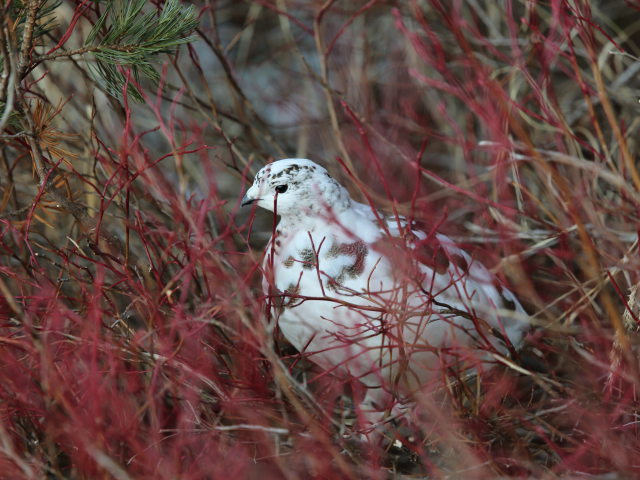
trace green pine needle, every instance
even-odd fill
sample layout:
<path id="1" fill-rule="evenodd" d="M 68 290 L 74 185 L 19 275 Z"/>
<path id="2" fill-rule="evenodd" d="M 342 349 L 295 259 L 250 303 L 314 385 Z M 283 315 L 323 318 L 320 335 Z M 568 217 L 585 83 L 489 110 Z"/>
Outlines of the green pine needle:
<path id="1" fill-rule="evenodd" d="M 40 41 L 43 36 L 57 27 L 56 19 L 53 14 L 62 2 L 59 0 L 57 1 L 45 1 L 38 10 L 36 16 L 36 20 L 33 37 L 36 41 Z M 15 21 L 17 25 L 16 34 L 16 38 L 22 41 L 24 26 L 28 10 L 25 2 L 21 0 L 15 0 L 10 4 L 9 11 L 9 15 L 11 19 Z"/>
<path id="2" fill-rule="evenodd" d="M 191 35 L 199 23 L 193 6 L 183 7 L 179 0 L 167 0 L 160 14 L 155 11 L 145 13 L 141 11 L 147 2 L 143 0 L 111 0 L 105 12 L 94 26 L 87 39 L 86 46 L 100 47 L 92 53 L 97 61 L 89 66 L 95 80 L 101 84 L 109 94 L 121 100 L 126 77 L 117 66 L 129 67 L 137 83 L 145 77 L 157 85 L 159 75 L 152 63 L 160 53 L 173 53 L 178 46 L 192 41 L 196 38 Z M 127 91 L 135 100 L 142 101 L 143 97 L 135 85 L 129 85 Z M 109 25 L 105 32 L 105 24 Z"/>

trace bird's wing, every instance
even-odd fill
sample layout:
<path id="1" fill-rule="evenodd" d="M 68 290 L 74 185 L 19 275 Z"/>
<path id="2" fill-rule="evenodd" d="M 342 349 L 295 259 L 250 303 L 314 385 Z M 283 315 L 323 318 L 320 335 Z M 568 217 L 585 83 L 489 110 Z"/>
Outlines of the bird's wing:
<path id="1" fill-rule="evenodd" d="M 474 259 L 451 239 L 445 235 L 430 231 L 402 216 L 389 216 L 373 211 L 369 205 L 357 203 L 354 208 L 378 223 L 385 242 L 393 244 L 393 248 L 400 248 L 408 253 L 414 266 L 414 276 L 416 281 L 422 282 L 421 288 L 425 294 L 433 299 L 434 305 L 440 305 L 446 310 L 448 305 L 474 317 L 481 318 L 510 338 L 514 344 L 519 343 L 523 332 L 527 327 L 522 318 L 526 316 L 526 312 L 513 293 L 503 286 L 499 279 L 486 268 L 481 262 Z"/>

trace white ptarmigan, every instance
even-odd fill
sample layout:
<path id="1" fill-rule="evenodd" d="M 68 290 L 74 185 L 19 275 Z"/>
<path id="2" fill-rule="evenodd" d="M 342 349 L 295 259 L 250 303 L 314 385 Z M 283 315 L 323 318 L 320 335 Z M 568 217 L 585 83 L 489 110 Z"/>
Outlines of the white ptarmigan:
<path id="1" fill-rule="evenodd" d="M 524 310 L 512 292 L 501 286 L 497 278 L 444 235 L 416 230 L 402 217 L 387 217 L 352 199 L 347 191 L 324 168 L 310 160 L 293 158 L 276 161 L 262 168 L 242 200 L 242 205 L 254 203 L 282 217 L 267 248 L 263 264 L 263 287 L 265 294 L 271 297 L 272 313 L 285 337 L 311 360 L 325 369 L 349 375 L 361 381 L 367 388 L 361 407 L 369 421 L 376 424 L 393 399 L 411 398 L 429 382 L 442 376 L 443 369 L 465 370 L 487 364 L 487 360 L 518 347 L 528 326 Z"/>

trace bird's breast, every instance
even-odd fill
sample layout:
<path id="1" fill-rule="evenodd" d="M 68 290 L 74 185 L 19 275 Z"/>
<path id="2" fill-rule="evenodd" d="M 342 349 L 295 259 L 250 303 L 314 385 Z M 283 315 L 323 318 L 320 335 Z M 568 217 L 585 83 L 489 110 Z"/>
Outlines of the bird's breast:
<path id="1" fill-rule="evenodd" d="M 366 286 L 366 277 L 370 276 L 374 267 L 379 263 L 379 257 L 376 261 L 376 253 L 363 240 L 356 238 L 343 238 L 306 232 L 306 235 L 300 234 L 289 237 L 282 235 L 275 238 L 272 264 L 275 285 L 280 292 L 295 292 L 300 295 L 314 297 L 334 295 L 341 287 L 356 288 L 357 292 L 362 292 Z"/>

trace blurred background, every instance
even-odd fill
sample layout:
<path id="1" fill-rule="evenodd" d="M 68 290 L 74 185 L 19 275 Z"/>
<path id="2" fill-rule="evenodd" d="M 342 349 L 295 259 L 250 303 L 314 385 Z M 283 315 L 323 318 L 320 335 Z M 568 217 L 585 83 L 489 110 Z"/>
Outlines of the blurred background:
<path id="1" fill-rule="evenodd" d="M 640 86 L 640 5 L 635 1 L 506 0 L 502 2 L 417 0 L 86 1 L 6 1 L 2 7 L 0 102 L 0 454 L 0 478 L 300 478 L 495 478 L 512 476 L 542 478 L 633 478 L 639 472 L 637 247 L 640 177 L 637 168 Z M 260 280 L 260 260 L 274 222 L 273 215 L 238 206 L 256 171 L 271 160 L 305 156 L 327 167 L 357 198 L 390 212 L 393 208 L 449 235 L 491 269 L 524 302 L 533 326 L 522 354 L 490 372 L 419 401 L 420 419 L 391 433 L 385 445 L 360 445 L 346 438 L 355 416 L 350 398 L 357 388 L 318 370 L 289 347 L 265 316 Z"/>

